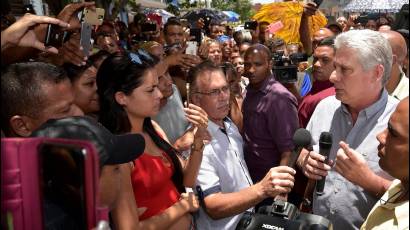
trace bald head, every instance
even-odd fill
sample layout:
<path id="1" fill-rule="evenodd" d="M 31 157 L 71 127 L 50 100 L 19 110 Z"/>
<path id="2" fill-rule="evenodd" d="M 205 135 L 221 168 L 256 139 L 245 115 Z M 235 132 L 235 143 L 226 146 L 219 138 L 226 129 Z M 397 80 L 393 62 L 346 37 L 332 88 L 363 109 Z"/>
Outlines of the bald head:
<path id="1" fill-rule="evenodd" d="M 256 44 L 251 46 L 246 50 L 245 55 L 245 57 L 251 54 L 251 53 L 255 53 L 260 52 L 264 53 L 268 59 L 269 62 L 272 59 L 270 50 L 269 49 L 269 48 L 264 45 L 260 44 Z"/>
<path id="2" fill-rule="evenodd" d="M 389 30 L 391 31 L 380 31 L 381 34 L 388 40 L 390 45 L 391 45 L 393 54 L 397 56 L 397 62 L 402 65 L 405 58 L 406 58 L 407 52 L 407 47 L 406 42 L 403 36 L 399 33 L 395 31 Z"/>
<path id="3" fill-rule="evenodd" d="M 315 38 L 313 39 L 318 38 L 322 40 L 325 38 L 329 37 L 334 36 L 334 34 L 330 29 L 326 28 L 320 28 L 319 30 L 315 32 L 313 36 Z"/>

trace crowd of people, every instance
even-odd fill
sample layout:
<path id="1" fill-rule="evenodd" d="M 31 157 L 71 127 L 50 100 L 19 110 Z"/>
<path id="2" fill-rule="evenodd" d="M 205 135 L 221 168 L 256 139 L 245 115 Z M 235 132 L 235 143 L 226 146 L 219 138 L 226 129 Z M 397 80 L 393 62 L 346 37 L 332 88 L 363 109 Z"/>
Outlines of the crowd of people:
<path id="1" fill-rule="evenodd" d="M 299 30 L 301 42 L 288 44 L 281 38 L 268 33 L 268 22 L 259 22 L 256 29 L 234 31 L 222 22 L 212 19 L 206 24 L 202 18 L 190 25 L 176 17 L 170 17 L 164 25 L 148 15 L 138 14 L 128 23 L 106 20 L 92 30 L 92 46 L 87 57 L 81 44 L 81 23 L 76 15 L 85 8 L 95 9 L 94 2 L 70 3 L 55 18 L 28 14 L 9 25 L 2 25 L 1 40 L 2 69 L 1 80 L 1 137 L 53 137 L 89 140 L 97 146 L 100 162 L 99 202 L 110 209 L 110 224 L 112 229 L 235 229 L 244 212 L 253 212 L 277 199 L 288 201 L 305 210 L 329 219 L 335 229 L 408 229 L 409 179 L 409 130 L 408 29 L 392 30 L 393 19 L 385 16 L 359 23 L 354 15 L 348 19 L 341 17 L 310 35 L 309 19 L 318 10 L 315 3 L 305 3 Z M 297 75 L 293 81 L 285 81 L 275 74 L 274 67 L 300 52 L 310 57 L 297 63 Z M 312 146 L 302 150 L 294 168 L 288 166 L 294 149 L 293 136 L 298 128 L 304 128 L 312 134 Z M 61 47 L 44 46 L 47 24 L 54 24 L 70 34 Z M 104 133 L 113 138 L 129 138 L 115 144 L 124 146 L 107 147 L 105 138 L 62 130 L 65 126 L 81 126 Z M 79 229 L 71 215 L 74 210 L 64 210 L 65 218 L 46 218 L 45 228 L 50 229 Z M 328 161 L 320 154 L 319 139 L 322 132 L 331 132 L 333 139 Z M 187 54 L 187 43 L 192 40 L 190 29 L 201 29 L 201 39 L 195 54 Z M 313 193 L 315 180 L 326 180 L 323 196 Z M 147 31 L 140 26 L 148 22 L 155 23 L 155 30 Z M 198 186 L 202 189 L 201 195 L 192 192 Z"/>

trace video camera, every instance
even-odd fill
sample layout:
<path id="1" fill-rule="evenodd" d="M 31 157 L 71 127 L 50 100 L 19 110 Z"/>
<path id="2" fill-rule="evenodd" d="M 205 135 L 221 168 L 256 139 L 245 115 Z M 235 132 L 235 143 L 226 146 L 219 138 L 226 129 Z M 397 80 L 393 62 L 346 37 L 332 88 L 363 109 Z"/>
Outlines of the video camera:
<path id="1" fill-rule="evenodd" d="M 273 204 L 269 206 L 264 206 L 259 209 L 257 213 L 253 213 L 247 212 L 243 215 L 236 228 L 236 230 L 257 230 L 261 229 L 278 230 L 323 230 L 332 229 L 332 223 L 327 219 L 323 217 L 317 215 L 300 212 L 295 205 L 281 200 L 275 200 Z"/>
<path id="2" fill-rule="evenodd" d="M 284 52 L 283 50 L 279 50 L 275 52 L 274 51 L 272 59 L 274 65 L 272 69 L 272 70 L 276 79 L 280 82 L 283 83 L 292 83 L 297 82 L 298 63 L 302 62 L 307 61 L 308 57 L 305 53 L 296 53 L 292 54 L 288 57 L 284 56 Z"/>

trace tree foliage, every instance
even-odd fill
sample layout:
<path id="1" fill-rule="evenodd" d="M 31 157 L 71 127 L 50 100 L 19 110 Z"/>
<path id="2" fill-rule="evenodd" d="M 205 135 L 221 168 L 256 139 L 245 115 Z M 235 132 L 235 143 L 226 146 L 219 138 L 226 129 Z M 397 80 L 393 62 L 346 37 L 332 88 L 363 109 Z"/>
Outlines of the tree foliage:
<path id="1" fill-rule="evenodd" d="M 250 0 L 212 0 L 212 7 L 217 9 L 224 10 L 228 10 L 233 11 L 239 14 L 240 16 L 240 20 L 243 21 L 249 20 L 254 13 L 252 8 L 252 4 Z"/>

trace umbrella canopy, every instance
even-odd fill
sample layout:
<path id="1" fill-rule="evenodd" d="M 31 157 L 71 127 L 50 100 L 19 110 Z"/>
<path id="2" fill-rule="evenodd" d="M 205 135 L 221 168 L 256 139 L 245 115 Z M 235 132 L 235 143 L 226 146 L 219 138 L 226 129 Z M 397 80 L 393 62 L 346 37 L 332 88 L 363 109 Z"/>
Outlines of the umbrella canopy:
<path id="1" fill-rule="evenodd" d="M 372 13 L 379 12 L 398 12 L 404 4 L 408 3 L 408 0 L 352 0 L 343 10 L 346 12 L 374 12 Z"/>
<path id="2" fill-rule="evenodd" d="M 151 13 L 157 14 L 161 16 L 162 16 L 162 24 L 165 24 L 170 17 L 175 17 L 175 15 L 163 9 L 157 9 L 149 8 L 145 8 L 143 11 L 146 15 Z"/>
<path id="3" fill-rule="evenodd" d="M 192 23 L 197 21 L 201 18 L 205 19 L 207 17 L 211 18 L 216 20 L 223 21 L 227 20 L 228 17 L 223 13 L 222 12 L 222 11 L 214 9 L 196 9 L 198 10 L 193 10 L 186 13 L 182 18 L 187 20 Z"/>
<path id="4" fill-rule="evenodd" d="M 230 22 L 235 22 L 239 21 L 240 15 L 235 12 L 231 11 L 222 11 L 228 18 L 227 20 Z"/>

